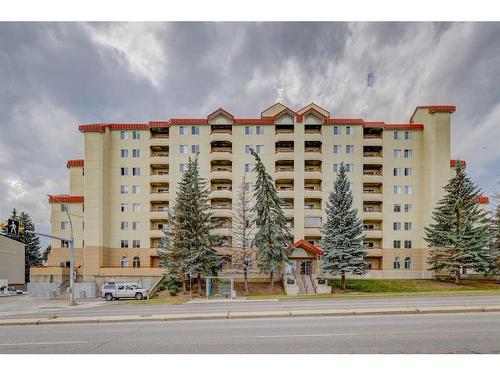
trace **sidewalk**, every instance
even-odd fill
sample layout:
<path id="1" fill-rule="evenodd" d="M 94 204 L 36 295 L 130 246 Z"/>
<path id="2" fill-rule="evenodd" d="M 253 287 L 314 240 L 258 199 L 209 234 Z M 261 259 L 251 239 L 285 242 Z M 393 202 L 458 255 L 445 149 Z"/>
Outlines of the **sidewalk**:
<path id="1" fill-rule="evenodd" d="M 500 305 L 493 306 L 458 306 L 436 307 L 414 308 L 381 308 L 357 309 L 302 310 L 286 311 L 253 311 L 223 312 L 196 314 L 164 314 L 88 317 L 39 318 L 19 319 L 10 319 L 0 320 L 0 326 L 39 325 L 62 324 L 103 323 L 148 322 L 189 320 L 214 320 L 237 319 L 276 318 L 321 317 L 350 316 L 389 315 L 414 314 L 470 313 L 495 312 L 500 312 Z"/>

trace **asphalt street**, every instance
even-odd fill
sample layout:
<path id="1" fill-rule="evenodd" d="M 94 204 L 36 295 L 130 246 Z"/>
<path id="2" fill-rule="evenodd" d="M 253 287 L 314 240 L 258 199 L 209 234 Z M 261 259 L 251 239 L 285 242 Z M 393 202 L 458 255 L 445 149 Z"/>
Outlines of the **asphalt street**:
<path id="1" fill-rule="evenodd" d="M 171 314 L 240 311 L 277 311 L 343 309 L 368 308 L 414 307 L 457 306 L 483 306 L 500 305 L 500 295 L 485 295 L 481 296 L 425 296 L 380 298 L 320 299 L 273 301 L 212 302 L 208 303 L 190 303 L 178 305 L 164 304 L 125 304 L 118 302 L 107 302 L 101 299 L 91 299 L 79 301 L 79 306 L 68 306 L 67 301 L 59 300 L 34 299 L 24 296 L 4 297 L 0 298 L 0 319 L 25 318 L 45 318 L 55 315 L 60 317 L 132 315 Z"/>
<path id="2" fill-rule="evenodd" d="M 346 317 L 250 319 L 132 323 L 89 324 L 82 325 L 72 324 L 41 326 L 12 326 L 0 327 L 0 353 L 217 353 L 500 353 L 500 313 L 369 316 Z"/>

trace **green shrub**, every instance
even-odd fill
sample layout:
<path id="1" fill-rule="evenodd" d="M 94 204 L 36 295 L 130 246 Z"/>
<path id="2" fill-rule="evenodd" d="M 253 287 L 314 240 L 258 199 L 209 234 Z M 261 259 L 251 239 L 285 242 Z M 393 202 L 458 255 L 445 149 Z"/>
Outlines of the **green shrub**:
<path id="1" fill-rule="evenodd" d="M 174 284 L 172 284 L 168 289 L 171 296 L 176 296 L 179 290 L 179 288 Z"/>

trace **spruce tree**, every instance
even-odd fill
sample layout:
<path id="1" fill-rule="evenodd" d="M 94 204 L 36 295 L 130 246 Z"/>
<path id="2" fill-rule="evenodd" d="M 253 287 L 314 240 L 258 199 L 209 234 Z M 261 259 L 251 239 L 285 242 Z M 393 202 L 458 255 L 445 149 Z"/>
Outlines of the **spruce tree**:
<path id="1" fill-rule="evenodd" d="M 16 209 L 13 209 L 10 218 L 11 219 L 19 221 L 20 226 L 24 226 L 25 232 L 20 234 L 15 238 L 25 245 L 25 281 L 28 282 L 30 281 L 30 266 L 37 266 L 42 264 L 42 259 L 40 251 L 41 249 L 39 237 L 33 233 L 29 233 L 35 230 L 35 227 L 28 213 L 22 212 L 18 216 Z"/>
<path id="2" fill-rule="evenodd" d="M 257 178 L 254 189 L 254 194 L 255 204 L 251 211 L 255 214 L 257 224 L 259 227 L 256 233 L 253 242 L 256 250 L 259 272 L 270 274 L 270 289 L 274 289 L 274 282 L 273 277 L 274 273 L 280 272 L 282 268 L 283 262 L 287 261 L 286 249 L 291 246 L 291 240 L 292 236 L 287 226 L 287 221 L 281 206 L 281 200 L 278 196 L 271 176 L 266 171 L 265 167 L 257 153 L 251 148 L 251 152 L 255 159 L 256 164 L 253 171 L 257 173 Z"/>
<path id="3" fill-rule="evenodd" d="M 460 273 L 462 269 L 471 269 L 477 272 L 487 272 L 492 269 L 495 259 L 495 254 L 491 246 L 493 239 L 493 232 L 486 212 L 479 207 L 477 198 L 482 193 L 467 175 L 459 160 L 457 160 L 456 173 L 444 188 L 445 194 L 443 198 L 439 200 L 433 212 L 432 217 L 433 222 L 425 229 L 425 239 L 431 249 L 429 254 L 428 261 L 431 266 L 428 270 L 441 271 L 447 271 L 455 275 L 455 284 L 460 285 Z"/>
<path id="4" fill-rule="evenodd" d="M 322 258 L 322 268 L 323 272 L 341 276 L 341 289 L 345 290 L 345 279 L 346 273 L 352 273 L 356 275 L 361 275 L 366 273 L 367 265 L 364 259 L 366 255 L 366 251 L 363 245 L 363 229 L 362 222 L 358 215 L 357 209 L 353 208 L 353 196 L 351 190 L 344 163 L 341 163 L 340 168 L 334 183 L 334 190 L 330 192 L 328 201 L 326 207 L 327 220 L 322 229 L 321 247 L 324 254 Z"/>

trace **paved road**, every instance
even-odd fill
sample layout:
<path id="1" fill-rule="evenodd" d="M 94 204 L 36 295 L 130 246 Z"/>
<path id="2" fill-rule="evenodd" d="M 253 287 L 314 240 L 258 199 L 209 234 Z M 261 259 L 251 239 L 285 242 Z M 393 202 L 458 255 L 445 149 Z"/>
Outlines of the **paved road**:
<path id="1" fill-rule="evenodd" d="M 34 326 L 12 326 L 0 327 L 0 353 L 500 353 L 500 313 L 464 314 L 410 315 L 345 317 L 252 319 L 221 321 L 216 320 L 164 322 Z"/>
<path id="2" fill-rule="evenodd" d="M 158 304 L 121 304 L 114 302 L 108 302 L 98 299 L 82 300 L 78 306 L 69 307 L 67 301 L 55 300 L 37 300 L 24 296 L 6 297 L 0 298 L 0 319 L 17 318 L 46 318 L 52 315 L 56 315 L 60 317 L 75 316 L 141 315 L 176 313 L 191 313 L 214 312 L 241 311 L 314 310 L 356 308 L 412 307 L 451 306 L 483 306 L 500 305 L 500 295 L 484 295 L 482 296 L 435 296 L 403 297 L 383 298 L 327 299 L 272 301 L 221 302 L 207 303 L 191 303 L 180 305 Z"/>

